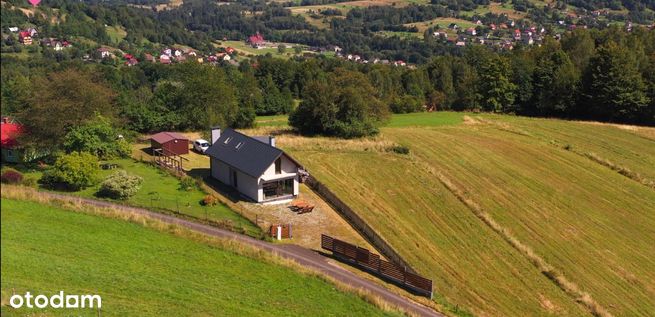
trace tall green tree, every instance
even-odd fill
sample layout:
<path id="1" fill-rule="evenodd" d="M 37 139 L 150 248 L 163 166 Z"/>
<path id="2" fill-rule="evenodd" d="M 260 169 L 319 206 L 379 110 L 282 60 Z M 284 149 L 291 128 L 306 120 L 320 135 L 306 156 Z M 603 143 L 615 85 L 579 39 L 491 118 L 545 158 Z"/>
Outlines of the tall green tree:
<path id="1" fill-rule="evenodd" d="M 646 88 L 642 76 L 639 72 L 635 58 L 631 51 L 613 42 L 609 42 L 598 48 L 597 55 L 590 60 L 589 67 L 583 79 L 582 114 L 591 118 L 601 119 L 605 118 L 614 121 L 637 121 L 640 114 L 644 112 L 650 100 L 645 93 Z"/>
<path id="2" fill-rule="evenodd" d="M 29 132 L 21 142 L 26 144 L 54 150 L 60 146 L 64 137 L 71 128 L 84 124 L 93 119 L 99 114 L 112 119 L 115 112 L 115 92 L 106 85 L 102 80 L 95 77 L 89 72 L 70 69 L 51 73 L 45 77 L 34 80 L 33 86 L 39 88 L 33 90 L 27 101 L 27 107 L 19 113 L 19 117 Z"/>

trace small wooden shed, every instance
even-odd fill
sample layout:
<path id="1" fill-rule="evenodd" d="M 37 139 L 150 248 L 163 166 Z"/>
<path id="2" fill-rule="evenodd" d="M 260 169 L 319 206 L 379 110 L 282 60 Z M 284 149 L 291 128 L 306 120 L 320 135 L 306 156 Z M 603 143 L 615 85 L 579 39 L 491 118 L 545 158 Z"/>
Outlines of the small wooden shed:
<path id="1" fill-rule="evenodd" d="M 151 149 L 154 154 L 154 150 L 163 149 L 164 155 L 180 155 L 189 153 L 189 139 L 182 135 L 178 133 L 174 132 L 161 132 L 154 135 L 150 137 L 151 143 Z"/>

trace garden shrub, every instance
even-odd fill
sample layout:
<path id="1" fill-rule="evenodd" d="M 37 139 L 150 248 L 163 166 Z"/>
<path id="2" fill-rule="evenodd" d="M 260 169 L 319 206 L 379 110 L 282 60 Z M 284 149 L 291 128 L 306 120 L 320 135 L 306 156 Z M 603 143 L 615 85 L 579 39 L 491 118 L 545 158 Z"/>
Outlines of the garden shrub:
<path id="1" fill-rule="evenodd" d="M 203 198 L 202 203 L 202 205 L 207 206 L 214 206 L 218 204 L 218 198 L 212 195 L 207 195 Z"/>
<path id="2" fill-rule="evenodd" d="M 97 176 L 99 169 L 97 157 L 91 154 L 83 152 L 74 152 L 69 154 L 65 154 L 58 157 L 52 167 L 44 173 L 40 181 L 43 184 L 50 187 L 57 187 L 62 186 L 70 190 L 80 190 L 91 186 L 97 183 Z"/>
<path id="3" fill-rule="evenodd" d="M 10 168 L 7 168 L 2 170 L 0 177 L 2 183 L 9 184 L 18 184 L 22 182 L 23 180 L 23 175 L 18 171 L 14 169 Z"/>
<path id="4" fill-rule="evenodd" d="M 100 196 L 123 200 L 127 199 L 137 193 L 140 188 L 143 179 L 139 176 L 128 174 L 126 171 L 122 170 L 109 175 L 102 183 L 98 195 Z"/>

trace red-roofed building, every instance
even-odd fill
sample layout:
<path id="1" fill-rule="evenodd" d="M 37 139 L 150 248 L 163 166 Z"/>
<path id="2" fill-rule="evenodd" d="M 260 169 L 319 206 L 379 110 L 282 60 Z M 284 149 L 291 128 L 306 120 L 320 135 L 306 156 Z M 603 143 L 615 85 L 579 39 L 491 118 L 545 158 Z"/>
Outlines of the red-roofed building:
<path id="1" fill-rule="evenodd" d="M 30 32 L 28 31 L 23 31 L 19 32 L 19 42 L 25 45 L 31 45 L 33 41 L 32 40 L 32 36 Z"/>
<path id="2" fill-rule="evenodd" d="M 189 154 L 189 140 L 184 136 L 178 133 L 174 132 L 161 132 L 154 135 L 150 137 L 151 143 L 151 150 L 155 151 L 162 150 L 164 155 L 174 155 Z"/>
<path id="3" fill-rule="evenodd" d="M 248 39 L 247 41 L 251 46 L 259 48 L 260 47 L 264 46 L 266 42 L 262 35 L 258 32 L 254 35 L 251 35 Z"/>
<path id="4" fill-rule="evenodd" d="M 20 147 L 17 140 L 20 135 L 24 133 L 23 125 L 9 117 L 1 117 L 0 126 L 1 144 L 0 148 L 1 152 L 1 162 L 16 163 L 30 161 L 48 154 L 44 152 L 28 151 L 24 148 Z"/>

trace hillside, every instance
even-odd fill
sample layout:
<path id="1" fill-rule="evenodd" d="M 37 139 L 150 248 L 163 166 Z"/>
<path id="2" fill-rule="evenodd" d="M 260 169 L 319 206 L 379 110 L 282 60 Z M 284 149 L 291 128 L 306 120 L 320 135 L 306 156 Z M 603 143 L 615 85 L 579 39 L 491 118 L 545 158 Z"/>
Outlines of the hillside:
<path id="1" fill-rule="evenodd" d="M 602 315 L 607 311 L 616 316 L 646 316 L 655 309 L 655 246 L 655 192 L 652 187 L 655 147 L 652 129 L 492 115 L 471 115 L 454 119 L 459 114 L 412 114 L 413 118 L 397 115 L 378 138 L 359 141 L 344 141 L 283 135 L 278 143 L 309 167 L 309 171 L 355 209 L 419 271 L 435 279 L 435 292 L 451 305 L 459 305 L 478 315 L 586 315 L 592 311 Z M 394 144 L 406 145 L 410 150 L 409 156 L 387 151 Z M 424 116 L 418 126 L 411 126 L 418 116 Z"/>
<path id="2" fill-rule="evenodd" d="M 299 272 L 271 258 L 234 243 L 216 243 L 179 234 L 175 235 L 144 227 L 140 224 L 75 212 L 32 202 L 2 199 L 2 316 L 16 316 L 28 313 L 25 309 L 17 310 L 7 307 L 10 291 L 21 294 L 29 290 L 51 294 L 63 289 L 68 294 L 98 294 L 102 296 L 102 316 L 174 316 L 191 315 L 198 316 L 225 315 L 268 316 L 278 314 L 293 316 L 317 315 L 352 315 L 369 316 L 386 314 L 355 295 L 337 290 L 335 286 L 315 276 Z M 68 316 L 72 311 L 64 309 L 44 311 L 47 316 Z M 96 316 L 95 311 L 79 312 Z"/>

